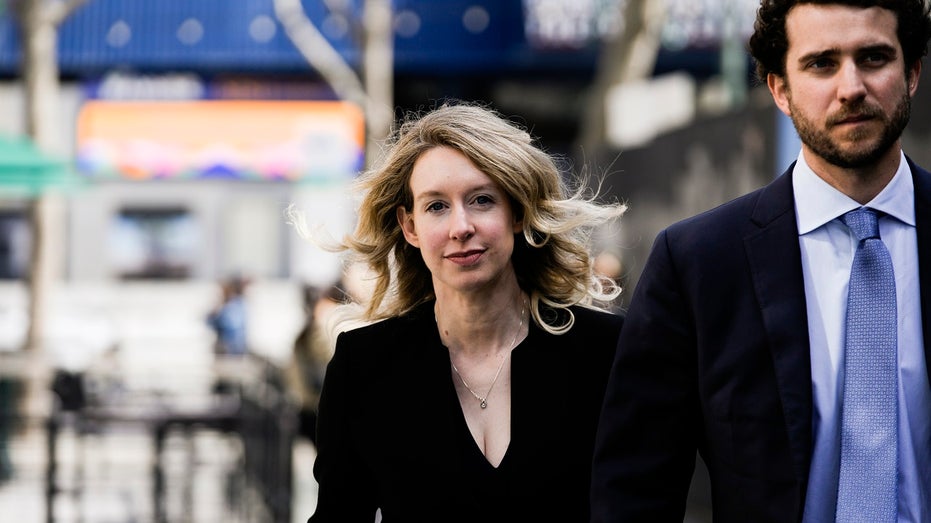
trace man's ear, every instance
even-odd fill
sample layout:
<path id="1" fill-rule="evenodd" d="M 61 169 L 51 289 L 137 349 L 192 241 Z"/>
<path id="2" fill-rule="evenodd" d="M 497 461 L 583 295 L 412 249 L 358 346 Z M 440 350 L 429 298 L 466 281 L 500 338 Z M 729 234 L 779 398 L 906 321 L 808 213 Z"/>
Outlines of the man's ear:
<path id="1" fill-rule="evenodd" d="M 406 240 L 409 244 L 416 248 L 420 248 L 419 239 L 414 224 L 413 215 L 406 210 L 403 206 L 399 206 L 396 210 L 397 219 Z"/>
<path id="2" fill-rule="evenodd" d="M 919 80 L 922 67 L 922 63 L 921 60 L 917 60 L 909 69 L 907 77 L 907 84 L 910 96 L 912 97 L 916 94 L 919 83 Z"/>
<path id="3" fill-rule="evenodd" d="M 780 76 L 774 73 L 769 73 L 767 76 L 767 85 L 778 108 L 787 116 L 791 117 L 790 100 L 790 94 L 788 85 L 784 76 Z"/>

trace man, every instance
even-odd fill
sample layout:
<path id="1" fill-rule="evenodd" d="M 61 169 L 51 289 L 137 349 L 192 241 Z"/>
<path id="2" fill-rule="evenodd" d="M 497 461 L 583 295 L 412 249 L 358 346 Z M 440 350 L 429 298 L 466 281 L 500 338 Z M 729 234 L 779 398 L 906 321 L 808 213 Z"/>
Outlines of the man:
<path id="1" fill-rule="evenodd" d="M 900 149 L 900 135 L 907 122 L 929 36 L 929 15 L 921 0 L 762 0 L 749 47 L 779 109 L 792 118 L 803 145 L 797 162 L 768 186 L 659 233 L 630 304 L 604 406 L 595 455 L 592 491 L 593 521 L 682 521 L 697 448 L 710 472 L 714 522 L 931 521 L 931 392 L 928 381 L 931 344 L 931 175 L 908 160 Z"/>

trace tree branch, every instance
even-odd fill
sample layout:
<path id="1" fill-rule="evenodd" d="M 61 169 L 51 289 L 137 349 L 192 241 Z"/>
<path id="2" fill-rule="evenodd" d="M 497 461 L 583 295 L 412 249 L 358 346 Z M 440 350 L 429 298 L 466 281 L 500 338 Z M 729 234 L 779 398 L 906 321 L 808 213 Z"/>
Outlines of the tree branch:
<path id="1" fill-rule="evenodd" d="M 355 103 L 364 109 L 369 105 L 368 97 L 357 73 L 345 63 L 342 57 L 326 39 L 316 26 L 306 15 L 300 0 L 274 0 L 275 13 L 292 41 L 310 65 L 314 67 L 329 84 L 340 98 Z"/>
<path id="2" fill-rule="evenodd" d="M 90 0 L 56 0 L 48 4 L 44 13 L 47 21 L 56 27 L 60 26 L 67 17 L 80 7 Z"/>

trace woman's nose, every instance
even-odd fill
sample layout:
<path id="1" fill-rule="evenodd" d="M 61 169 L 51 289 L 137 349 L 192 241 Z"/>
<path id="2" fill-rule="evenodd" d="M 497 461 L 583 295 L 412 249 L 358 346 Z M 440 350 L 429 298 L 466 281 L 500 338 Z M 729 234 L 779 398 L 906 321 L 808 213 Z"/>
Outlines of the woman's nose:
<path id="1" fill-rule="evenodd" d="M 450 238 L 455 240 L 462 241 L 466 240 L 474 235 L 475 229 L 470 216 L 464 209 L 458 208 L 452 210 L 451 214 L 450 231 Z"/>

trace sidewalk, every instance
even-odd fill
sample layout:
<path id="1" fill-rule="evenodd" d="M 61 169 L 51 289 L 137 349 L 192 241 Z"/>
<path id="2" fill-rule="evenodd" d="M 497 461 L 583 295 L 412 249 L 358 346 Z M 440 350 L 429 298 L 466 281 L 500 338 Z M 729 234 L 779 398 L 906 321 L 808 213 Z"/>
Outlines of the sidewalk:
<path id="1" fill-rule="evenodd" d="M 72 430 L 63 430 L 58 439 L 58 464 L 57 481 L 60 491 L 53 499 L 54 522 L 109 523 L 149 523 L 155 521 L 153 470 L 153 443 L 151 434 L 136 427 L 126 426 L 102 433 L 80 437 Z M 174 433 L 167 438 L 162 458 L 165 474 L 165 497 L 164 512 L 168 522 L 217 523 L 259 523 L 268 520 L 260 505 L 240 488 L 237 465 L 242 449 L 235 437 L 214 431 L 198 431 L 190 439 Z M 0 485 L 0 521 L 14 523 L 45 523 L 46 519 L 46 433 L 41 427 L 32 427 L 13 438 L 10 445 L 11 456 L 15 468 L 13 479 Z M 309 443 L 299 441 L 294 450 L 294 484 L 292 502 L 293 522 L 305 522 L 315 507 L 316 487 L 311 471 L 315 451 Z"/>

